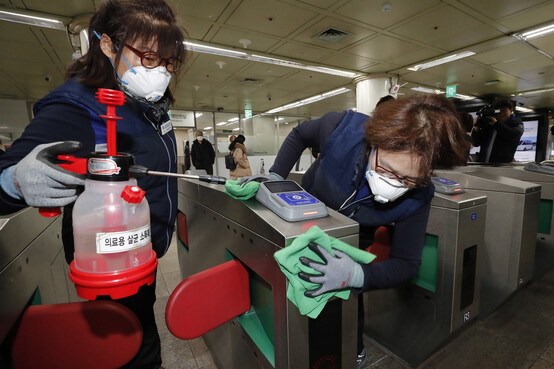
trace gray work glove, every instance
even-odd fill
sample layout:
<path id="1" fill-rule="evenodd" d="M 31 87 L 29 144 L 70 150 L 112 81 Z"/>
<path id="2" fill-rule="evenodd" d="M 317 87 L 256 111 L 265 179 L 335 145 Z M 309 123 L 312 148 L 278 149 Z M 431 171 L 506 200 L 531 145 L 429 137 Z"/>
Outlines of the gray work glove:
<path id="1" fill-rule="evenodd" d="M 302 279 L 311 283 L 320 284 L 319 288 L 311 290 L 305 291 L 305 296 L 310 297 L 315 297 L 327 292 L 342 290 L 349 288 L 359 288 L 363 286 L 364 274 L 360 264 L 354 261 L 350 256 L 343 252 L 333 248 L 332 250 L 335 255 L 335 257 L 319 245 L 311 241 L 307 246 L 322 259 L 323 263 L 315 261 L 306 257 L 301 257 L 300 262 L 322 274 L 317 275 L 301 272 L 297 275 Z"/>
<path id="2" fill-rule="evenodd" d="M 82 146 L 80 142 L 73 141 L 58 142 L 38 145 L 15 166 L 14 175 L 14 182 L 18 193 L 25 201 L 28 205 L 38 207 L 59 207 L 64 206 L 75 201 L 77 197 L 77 186 L 83 186 L 85 177 L 86 176 L 68 171 L 53 163 L 59 154 L 68 154 L 80 150 Z"/>
<path id="3" fill-rule="evenodd" d="M 283 180 L 283 178 L 279 175 L 278 174 L 273 172 L 269 172 L 269 174 L 263 174 L 248 176 L 242 177 L 238 185 L 244 186 L 247 183 L 253 181 L 261 182 L 268 181 L 276 181 Z"/>

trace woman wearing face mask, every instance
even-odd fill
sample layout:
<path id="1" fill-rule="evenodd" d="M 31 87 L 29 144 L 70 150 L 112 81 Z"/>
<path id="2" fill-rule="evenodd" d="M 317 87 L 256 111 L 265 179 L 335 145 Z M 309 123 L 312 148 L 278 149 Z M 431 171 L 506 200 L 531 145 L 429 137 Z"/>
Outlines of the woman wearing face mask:
<path id="1" fill-rule="evenodd" d="M 173 81 L 185 60 L 184 37 L 171 9 L 163 0 L 109 0 L 102 3 L 90 20 L 88 52 L 74 62 L 67 72 L 67 81 L 34 105 L 34 118 L 19 139 L 15 141 L 10 152 L 1 156 L 0 167 L 1 174 L 0 207 L 3 213 L 14 212 L 26 206 L 65 206 L 62 232 L 67 262 L 73 259 L 73 244 L 71 206 L 76 197 L 76 186 L 83 183 L 82 179 L 49 168 L 36 159 L 37 150 L 44 149 L 58 152 L 68 148 L 76 157 L 85 157 L 89 152 L 106 151 L 106 122 L 101 116 L 106 114 L 106 106 L 95 99 L 95 92 L 100 88 L 119 89 L 125 92 L 126 98 L 125 106 L 117 107 L 117 116 L 123 118 L 117 121 L 117 150 L 134 155 L 135 163 L 159 171 L 176 172 L 177 158 L 175 137 L 167 112 L 174 99 L 168 85 Z M 138 180 L 138 185 L 145 190 L 151 213 L 151 235 L 152 245 L 159 258 L 165 254 L 170 244 L 176 215 L 177 197 L 177 180 L 167 177 L 149 176 Z M 138 294 L 118 301 L 126 305 L 136 313 L 144 329 L 143 346 L 128 367 L 157 368 L 161 365 L 160 342 L 154 318 L 155 284 L 139 289 Z M 80 142 L 82 147 L 71 145 L 61 148 L 53 143 L 72 140 Z"/>
<path id="2" fill-rule="evenodd" d="M 465 164 L 468 143 L 453 104 L 443 97 L 432 95 L 417 95 L 392 101 L 378 105 L 371 117 L 352 111 L 337 113 L 329 113 L 318 119 L 305 122 L 293 129 L 284 142 L 270 171 L 269 179 L 285 178 L 305 148 L 310 147 L 322 152 L 303 177 L 301 186 L 327 205 L 360 223 L 360 248 L 364 249 L 372 244 L 376 228 L 394 223 L 390 259 L 382 262 L 365 265 L 358 264 L 345 254 L 335 258 L 323 250 L 321 254 L 327 262 L 326 266 L 314 265 L 314 261 L 307 259 L 301 261 L 321 271 L 322 275 L 301 275 L 307 280 L 319 284 L 319 288 L 306 293 L 313 297 L 329 291 L 352 287 L 357 292 L 394 287 L 412 280 L 418 272 L 434 187 L 429 181 L 433 168 L 447 168 Z M 363 306 L 360 311 L 358 343 L 359 363 L 365 358 L 362 339 L 363 323 Z M 261 177 L 253 176 L 244 181 Z"/>

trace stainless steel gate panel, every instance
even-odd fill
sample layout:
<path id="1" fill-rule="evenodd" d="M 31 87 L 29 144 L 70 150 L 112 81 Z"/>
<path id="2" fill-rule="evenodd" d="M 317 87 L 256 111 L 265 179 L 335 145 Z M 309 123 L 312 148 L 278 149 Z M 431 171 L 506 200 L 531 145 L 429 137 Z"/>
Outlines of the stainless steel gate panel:
<path id="1" fill-rule="evenodd" d="M 516 290 L 530 281 L 533 275 L 536 238 L 541 189 L 539 185 L 493 174 L 480 172 L 462 173 L 454 171 L 437 171 L 438 175 L 457 181 L 473 193 L 487 196 L 487 216 L 485 228 L 485 243 L 481 276 L 481 288 L 480 315 L 483 319 L 491 313 Z"/>
<path id="2" fill-rule="evenodd" d="M 431 272 L 436 273 L 436 282 L 425 285 L 417 284 L 417 279 L 407 285 L 390 289 L 372 291 L 364 295 L 365 321 L 365 333 L 388 349 L 396 356 L 413 366 L 417 366 L 448 340 L 462 327 L 472 321 L 479 314 L 481 251 L 483 247 L 486 215 L 486 197 L 469 192 L 451 196 L 436 193 L 432 203 L 429 219 L 426 231 L 429 237 L 437 240 L 436 247 L 437 256 L 436 263 L 425 266 L 426 261 L 424 256 L 421 268 L 430 268 Z"/>
<path id="3" fill-rule="evenodd" d="M 525 170 L 523 164 L 507 164 L 503 165 L 473 165 L 465 167 L 456 168 L 456 171 L 489 173 L 532 183 L 537 184 L 541 186 L 541 201 L 539 219 L 539 223 L 536 240 L 536 245 L 534 269 L 534 277 L 538 278 L 554 266 L 554 175 L 532 171 Z"/>
<path id="4" fill-rule="evenodd" d="M 250 336 L 241 321 L 241 317 L 219 327 L 203 336 L 219 368 L 308 368 L 316 357 L 313 346 L 313 327 L 320 319 L 313 320 L 299 314 L 298 308 L 290 303 L 286 297 L 286 279 L 272 256 L 276 251 L 291 244 L 296 237 L 316 225 L 331 236 L 357 247 L 358 243 L 358 223 L 330 209 L 328 217 L 299 222 L 286 222 L 253 199 L 246 201 L 236 200 L 224 193 L 224 186 L 208 184 L 193 180 L 179 179 L 179 217 L 186 218 L 186 236 L 179 232 L 178 251 L 182 277 L 184 278 L 232 259 L 239 259 L 250 273 L 251 294 L 252 304 L 274 351 L 269 356 L 260 343 Z M 351 298 L 347 301 L 337 299 L 330 301 L 324 311 L 332 311 L 334 315 L 327 321 L 339 330 L 337 337 L 318 337 L 337 342 L 338 364 L 341 368 L 356 368 L 356 326 L 357 306 L 356 299 Z"/>
<path id="5" fill-rule="evenodd" d="M 0 343 L 4 341 L 7 334 L 29 303 L 38 289 L 41 302 L 47 304 L 69 302 L 68 279 L 65 269 L 65 259 L 60 235 L 61 229 L 61 217 L 51 218 L 41 217 L 36 208 L 26 208 L 16 213 L 0 217 L 0 259 L 2 267 L 0 271 Z"/>

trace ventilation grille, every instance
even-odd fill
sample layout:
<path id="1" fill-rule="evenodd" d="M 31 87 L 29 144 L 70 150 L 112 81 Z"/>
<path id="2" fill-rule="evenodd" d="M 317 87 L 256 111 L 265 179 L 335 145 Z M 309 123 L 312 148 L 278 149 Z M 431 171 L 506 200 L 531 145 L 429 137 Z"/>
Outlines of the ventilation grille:
<path id="1" fill-rule="evenodd" d="M 328 28 L 328 29 L 320 33 L 313 37 L 315 39 L 330 43 L 338 43 L 350 37 L 352 34 L 333 28 Z"/>

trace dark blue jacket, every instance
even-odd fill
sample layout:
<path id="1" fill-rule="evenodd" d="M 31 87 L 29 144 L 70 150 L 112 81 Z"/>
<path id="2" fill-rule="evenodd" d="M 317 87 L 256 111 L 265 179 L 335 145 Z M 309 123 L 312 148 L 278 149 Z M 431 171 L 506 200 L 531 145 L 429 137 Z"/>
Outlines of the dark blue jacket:
<path id="1" fill-rule="evenodd" d="M 106 105 L 98 103 L 94 95 L 96 89 L 89 88 L 72 79 L 63 84 L 35 104 L 34 109 L 35 117 L 26 128 L 22 136 L 16 140 L 9 151 L 0 157 L 0 171 L 16 164 L 37 145 L 50 142 L 69 140 L 75 140 L 83 143 L 83 149 L 73 155 L 84 158 L 91 151 L 106 151 L 106 122 L 100 115 L 106 115 Z M 123 107 L 116 107 L 116 115 L 124 119 L 117 120 L 117 151 L 133 154 L 136 164 L 145 166 L 153 171 L 176 172 L 177 154 L 175 137 L 172 129 L 163 135 L 160 126 L 170 118 L 165 114 L 157 121 L 148 113 L 149 107 L 127 97 L 127 101 Z M 158 257 L 163 256 L 170 244 L 174 226 L 177 208 L 177 182 L 175 178 L 155 176 L 147 176 L 138 180 L 138 185 L 145 191 L 151 214 L 152 245 Z M 68 262 L 73 259 L 73 240 L 71 224 L 71 206 L 64 208 L 63 236 Z M 15 200 L 3 192 L 0 186 L 0 203 L 3 213 L 13 212 L 26 206 L 23 200 Z"/>
<path id="2" fill-rule="evenodd" d="M 294 128 L 285 141 L 279 152 L 274 165 L 270 170 L 286 178 L 298 156 L 306 147 L 312 147 L 322 153 L 303 176 L 302 186 L 328 206 L 350 217 L 360 223 L 360 245 L 363 249 L 372 243 L 375 230 L 382 225 L 395 224 L 389 260 L 378 263 L 363 266 L 365 278 L 364 290 L 397 286 L 414 278 L 418 271 L 420 263 L 430 205 L 434 192 L 433 184 L 421 189 L 414 189 L 395 201 L 385 204 L 375 202 L 365 176 L 368 163 L 368 149 L 364 134 L 364 126 L 369 117 L 363 114 L 351 111 L 340 113 L 329 113 L 316 120 L 305 122 Z"/>

